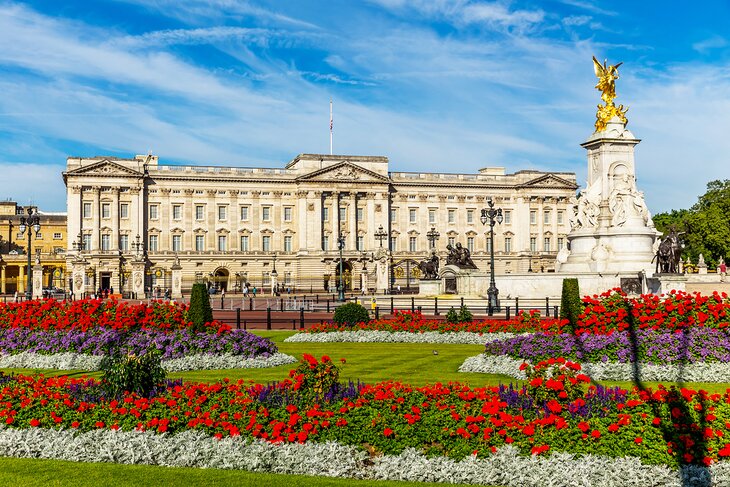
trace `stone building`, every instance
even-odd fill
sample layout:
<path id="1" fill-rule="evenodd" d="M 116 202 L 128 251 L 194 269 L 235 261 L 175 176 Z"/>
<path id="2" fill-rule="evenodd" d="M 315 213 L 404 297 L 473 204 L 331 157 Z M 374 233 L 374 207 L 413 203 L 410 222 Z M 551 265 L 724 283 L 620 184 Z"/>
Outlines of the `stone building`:
<path id="1" fill-rule="evenodd" d="M 571 205 L 577 187 L 574 174 L 527 171 L 506 174 L 504 168 L 488 167 L 475 174 L 402 172 L 391 171 L 387 157 L 300 154 L 282 168 L 260 168 L 160 165 L 157 156 L 68 158 L 64 179 L 67 186 L 68 233 L 68 265 L 73 267 L 78 291 L 111 288 L 122 291 L 175 288 L 173 268 L 178 270 L 184 292 L 196 281 L 206 281 L 229 292 L 240 291 L 245 282 L 267 291 L 275 268 L 279 284 L 296 292 L 334 290 L 339 277 L 338 233 L 344 237 L 343 278 L 348 289 L 374 288 L 374 254 L 388 255 L 391 287 L 411 288 L 419 286 L 417 263 L 431 254 L 428 232 L 433 229 L 440 234 L 434 247 L 444 257 L 446 244 L 458 242 L 468 248 L 477 267 L 487 270 L 489 257 L 489 227 L 479 221 L 488 196 L 504 211 L 504 221 L 495 227 L 496 273 L 552 271 L 556 253 L 566 243 Z"/>
<path id="2" fill-rule="evenodd" d="M 19 228 L 21 216 L 27 216 L 28 207 L 39 213 L 41 228 L 39 233 L 31 236 L 32 240 L 32 254 L 38 253 L 43 272 L 42 283 L 43 287 L 55 286 L 61 288 L 66 288 L 65 278 L 67 238 L 66 234 L 67 224 L 66 213 L 61 213 L 40 211 L 34 206 L 22 206 L 13 201 L 1 201 L 0 206 L 0 294 L 24 293 L 26 288 L 28 275 L 27 262 L 28 230 L 21 235 Z M 31 267 L 35 262 L 35 257 L 32 257 Z"/>

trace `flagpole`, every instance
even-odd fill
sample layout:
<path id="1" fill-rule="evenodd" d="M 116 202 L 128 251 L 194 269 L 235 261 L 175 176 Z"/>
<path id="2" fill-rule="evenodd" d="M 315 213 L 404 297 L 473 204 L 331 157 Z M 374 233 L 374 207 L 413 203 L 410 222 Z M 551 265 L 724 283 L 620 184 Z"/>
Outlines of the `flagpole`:
<path id="1" fill-rule="evenodd" d="M 334 154 L 333 153 L 333 103 L 331 99 L 330 101 L 330 155 Z"/>

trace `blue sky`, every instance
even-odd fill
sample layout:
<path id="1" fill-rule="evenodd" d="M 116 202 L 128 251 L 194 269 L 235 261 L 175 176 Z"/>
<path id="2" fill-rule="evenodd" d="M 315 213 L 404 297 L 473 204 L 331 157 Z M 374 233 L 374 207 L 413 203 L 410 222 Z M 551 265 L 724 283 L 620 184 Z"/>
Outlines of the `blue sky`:
<path id="1" fill-rule="evenodd" d="M 637 179 L 653 213 L 692 205 L 709 180 L 730 178 L 730 26 L 730 2 L 708 2 L 696 9 L 683 2 L 560 0 L 551 1 L 385 0 L 345 1 L 125 0 L 0 2 L 0 197 L 35 202 L 48 210 L 65 210 L 65 189 L 60 176 L 67 156 L 115 155 L 127 157 L 152 151 L 163 163 L 281 167 L 299 153 L 329 152 L 329 99 L 334 99 L 334 153 L 388 156 L 395 171 L 473 172 L 484 166 L 505 166 L 508 171 L 532 169 L 576 172 L 582 186 L 586 171 L 585 153 L 579 145 L 591 134 L 600 92 L 596 91 L 591 56 L 623 63 L 616 102 L 629 106 L 629 127 L 642 142 L 637 148 Z"/>

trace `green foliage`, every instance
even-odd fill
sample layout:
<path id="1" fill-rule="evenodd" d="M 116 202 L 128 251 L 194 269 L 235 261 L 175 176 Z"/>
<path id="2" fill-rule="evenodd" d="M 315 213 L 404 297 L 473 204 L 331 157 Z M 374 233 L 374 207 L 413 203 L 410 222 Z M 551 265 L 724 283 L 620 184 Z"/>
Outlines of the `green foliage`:
<path id="1" fill-rule="evenodd" d="M 191 294 L 190 307 L 188 311 L 188 320 L 192 322 L 192 330 L 196 332 L 204 332 L 206 323 L 213 321 L 213 314 L 207 287 L 202 283 L 194 283 Z"/>
<path id="2" fill-rule="evenodd" d="M 166 379 L 166 373 L 161 364 L 161 355 L 159 349 L 154 349 L 141 356 L 116 354 L 106 356 L 101 363 L 103 388 L 112 396 L 117 397 L 123 395 L 124 391 L 134 392 L 143 397 L 148 397 L 156 387 Z"/>
<path id="3" fill-rule="evenodd" d="M 473 316 L 472 314 L 464 304 L 460 308 L 458 316 L 459 323 L 467 323 L 473 321 Z"/>
<path id="4" fill-rule="evenodd" d="M 336 308 L 333 318 L 333 321 L 341 325 L 354 326 L 358 323 L 362 322 L 366 323 L 369 322 L 369 315 L 367 309 L 363 306 L 357 303 L 347 303 Z"/>
<path id="5" fill-rule="evenodd" d="M 655 215 L 653 219 L 657 229 L 667 234 L 674 227 L 681 232 L 686 232 L 681 237 L 685 246 L 683 252 L 682 259 L 690 258 L 693 262 L 697 262 L 700 252 L 710 268 L 715 267 L 721 258 L 727 259 L 730 254 L 730 180 L 716 180 L 708 183 L 706 193 L 699 197 L 698 201 L 691 209 L 675 210 Z"/>
<path id="6" fill-rule="evenodd" d="M 457 311 L 452 307 L 449 310 L 446 315 L 445 320 L 448 323 L 454 324 L 459 323 L 459 315 Z"/>
<path id="7" fill-rule="evenodd" d="M 578 279 L 574 278 L 565 278 L 563 282 L 561 299 L 560 314 L 560 319 L 567 319 L 572 327 L 575 328 L 578 322 L 578 318 L 583 311 L 583 305 L 581 300 Z"/>
<path id="8" fill-rule="evenodd" d="M 290 375 L 294 380 L 293 390 L 302 398 L 313 400 L 317 399 L 321 401 L 328 392 L 339 383 L 339 369 L 327 355 L 323 355 L 320 362 L 314 356 L 305 353 L 297 368 L 291 371 Z"/>

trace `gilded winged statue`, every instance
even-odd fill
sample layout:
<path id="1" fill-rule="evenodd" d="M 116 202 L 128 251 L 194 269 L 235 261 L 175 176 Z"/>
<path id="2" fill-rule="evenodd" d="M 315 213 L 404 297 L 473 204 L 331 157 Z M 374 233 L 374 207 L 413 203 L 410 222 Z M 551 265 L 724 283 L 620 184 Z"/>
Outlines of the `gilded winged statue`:
<path id="1" fill-rule="evenodd" d="M 598 105 L 597 118 L 595 125 L 597 133 L 605 130 L 607 123 L 616 115 L 625 125 L 627 122 L 625 115 L 628 109 L 623 107 L 623 105 L 615 106 L 613 101 L 616 97 L 615 88 L 615 80 L 619 78 L 618 68 L 623 62 L 613 65 L 608 65 L 606 60 L 602 65 L 593 55 L 594 71 L 596 76 L 599 80 L 595 88 L 602 92 L 601 98 L 606 105 Z"/>

